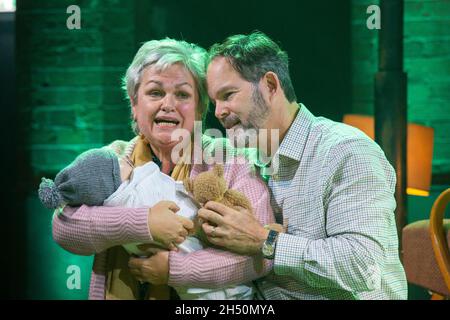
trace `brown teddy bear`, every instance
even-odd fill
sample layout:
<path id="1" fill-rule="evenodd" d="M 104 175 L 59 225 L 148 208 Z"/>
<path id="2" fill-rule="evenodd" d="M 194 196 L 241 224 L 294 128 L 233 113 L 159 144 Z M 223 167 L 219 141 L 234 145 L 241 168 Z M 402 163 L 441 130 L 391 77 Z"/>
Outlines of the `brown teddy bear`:
<path id="1" fill-rule="evenodd" d="M 253 209 L 249 200 L 243 193 L 237 190 L 228 189 L 227 183 L 224 177 L 224 172 L 223 165 L 216 164 L 212 170 L 200 173 L 195 178 L 191 179 L 188 178 L 183 181 L 186 191 L 190 193 L 195 201 L 202 206 L 209 201 L 214 201 L 225 205 L 232 208 L 241 207 L 253 214 Z M 206 239 L 201 227 L 202 221 L 198 221 L 201 219 L 195 219 L 194 222 L 196 234 L 201 240 L 205 241 Z M 279 224 L 271 224 L 266 227 L 282 233 L 284 227 Z"/>
<path id="2" fill-rule="evenodd" d="M 200 173 L 193 179 L 184 179 L 184 185 L 187 191 L 192 194 L 194 199 L 201 205 L 203 205 L 209 201 L 215 201 L 223 204 L 229 207 L 241 207 L 251 212 L 253 212 L 250 202 L 244 194 L 236 190 L 228 189 L 227 183 L 224 177 L 223 165 L 215 165 L 212 170 Z"/>

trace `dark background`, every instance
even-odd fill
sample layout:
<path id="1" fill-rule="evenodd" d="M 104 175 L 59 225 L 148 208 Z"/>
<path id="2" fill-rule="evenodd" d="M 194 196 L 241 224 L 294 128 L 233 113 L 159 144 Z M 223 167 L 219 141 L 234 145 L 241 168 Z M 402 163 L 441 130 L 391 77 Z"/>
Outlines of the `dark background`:
<path id="1" fill-rule="evenodd" d="M 145 14 L 138 18 L 138 30 L 147 30 L 151 32 L 140 34 L 143 39 L 169 37 L 194 42 L 206 48 L 232 34 L 247 33 L 257 30 L 264 32 L 277 42 L 291 57 L 290 65 L 291 75 L 299 99 L 305 104 L 312 107 L 315 113 L 340 121 L 344 113 L 349 112 L 351 107 L 350 62 L 350 1 L 283 1 L 276 3 L 266 0 L 254 0 L 208 1 L 196 0 L 188 1 L 160 0 L 144 6 L 142 12 L 152 12 L 150 21 Z M 210 114 L 208 121 L 209 126 L 218 127 L 214 114 Z"/>

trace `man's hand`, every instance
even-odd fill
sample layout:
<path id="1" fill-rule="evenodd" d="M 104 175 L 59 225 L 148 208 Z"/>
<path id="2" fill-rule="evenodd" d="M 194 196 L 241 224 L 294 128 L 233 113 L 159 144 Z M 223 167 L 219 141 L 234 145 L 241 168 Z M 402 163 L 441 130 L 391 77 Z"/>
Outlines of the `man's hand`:
<path id="1" fill-rule="evenodd" d="M 176 212 L 180 209 L 173 201 L 160 201 L 149 210 L 148 221 L 150 232 L 154 240 L 162 244 L 170 250 L 177 250 L 175 245 L 183 242 L 186 238 L 189 232 L 193 230 L 194 225 L 192 221 L 186 218 L 176 215 Z"/>
<path id="2" fill-rule="evenodd" d="M 262 245 L 267 238 L 269 231 L 264 228 L 257 220 L 255 216 L 244 209 L 235 210 L 217 202 L 211 201 L 205 204 L 204 208 L 199 209 L 198 215 L 202 220 L 206 221 L 202 226 L 205 233 L 209 241 L 215 245 L 224 247 L 231 251 L 241 254 L 252 255 L 260 253 Z"/>
<path id="3" fill-rule="evenodd" d="M 168 283 L 169 273 L 169 261 L 168 259 L 169 255 L 169 251 L 160 251 L 147 258 L 137 258 L 131 257 L 128 264 L 131 274 L 139 281 L 144 282 L 148 282 L 155 285 L 164 285 Z"/>

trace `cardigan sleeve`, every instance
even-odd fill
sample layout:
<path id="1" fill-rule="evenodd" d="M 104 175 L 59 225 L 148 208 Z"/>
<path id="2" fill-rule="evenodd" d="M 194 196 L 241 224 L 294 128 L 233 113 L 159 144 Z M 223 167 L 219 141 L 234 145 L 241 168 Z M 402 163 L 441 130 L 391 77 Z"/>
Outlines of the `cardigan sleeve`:
<path id="1" fill-rule="evenodd" d="M 66 206 L 62 212 L 55 211 L 52 223 L 52 231 L 54 240 L 63 248 L 70 252 L 81 255 L 90 255 L 101 252 L 113 246 L 136 242 L 145 243 L 152 241 L 148 224 L 148 214 L 149 208 L 98 207 L 91 207 L 84 205 L 80 207 L 72 207 Z"/>
<path id="2" fill-rule="evenodd" d="M 241 255 L 211 247 L 188 254 L 180 252 L 169 252 L 169 285 L 176 286 L 215 288 L 227 285 L 233 285 L 248 282 L 268 274 L 272 267 L 272 262 L 262 258 L 262 255 L 248 256 Z M 229 184 L 229 188 L 241 191 L 247 196 L 251 203 L 258 220 L 263 225 L 271 223 L 275 221 L 270 204 L 270 198 L 268 188 L 252 167 L 248 164 L 229 164 L 224 167 L 225 177 Z"/>
<path id="3" fill-rule="evenodd" d="M 52 225 L 52 231 L 54 240 L 63 248 L 70 252 L 81 255 L 90 255 L 101 252 L 111 247 L 118 245 L 135 242 L 146 243 L 153 240 L 149 230 L 148 221 L 148 216 L 149 208 L 132 208 L 97 206 L 89 206 L 83 205 L 79 207 L 74 207 L 66 206 L 63 211 L 56 210 L 53 216 Z M 137 137 L 128 142 L 117 140 L 108 145 L 119 156 L 129 156 L 133 150 Z"/>

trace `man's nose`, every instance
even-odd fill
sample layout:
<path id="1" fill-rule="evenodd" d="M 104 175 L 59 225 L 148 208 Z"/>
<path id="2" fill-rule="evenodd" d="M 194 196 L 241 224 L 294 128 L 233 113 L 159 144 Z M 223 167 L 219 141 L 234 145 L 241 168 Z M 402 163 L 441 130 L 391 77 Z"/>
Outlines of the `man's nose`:
<path id="1" fill-rule="evenodd" d="M 229 113 L 228 107 L 227 109 L 222 103 L 218 102 L 216 102 L 215 110 L 215 114 L 216 118 L 221 119 L 225 118 Z"/>

